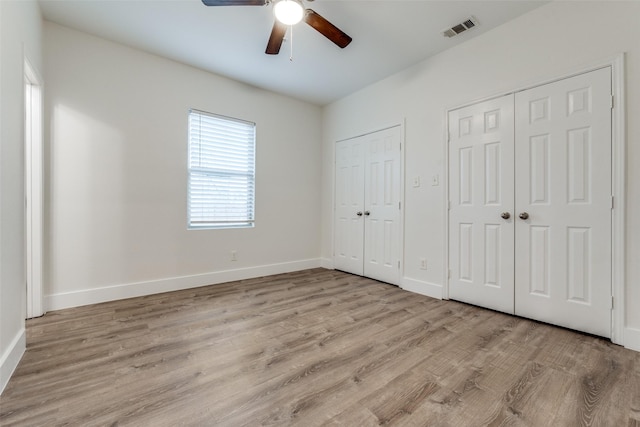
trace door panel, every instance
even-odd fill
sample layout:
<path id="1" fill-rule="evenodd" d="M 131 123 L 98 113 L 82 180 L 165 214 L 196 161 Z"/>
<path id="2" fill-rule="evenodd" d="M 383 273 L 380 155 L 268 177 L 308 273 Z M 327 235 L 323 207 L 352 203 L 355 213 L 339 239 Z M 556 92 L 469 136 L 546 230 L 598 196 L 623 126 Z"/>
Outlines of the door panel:
<path id="1" fill-rule="evenodd" d="M 398 126 L 365 136 L 367 152 L 365 170 L 365 180 L 367 184 L 365 202 L 365 223 L 366 234 L 364 256 L 364 274 L 368 277 L 387 282 L 397 284 L 399 276 L 400 207 L 400 190 L 401 128 Z"/>
<path id="2" fill-rule="evenodd" d="M 518 93 L 515 98 L 516 120 L 515 178 L 516 182 L 516 213 L 528 212 L 527 220 L 516 219 L 516 269 L 515 312 L 519 315 L 607 337 L 611 334 L 610 311 L 611 289 L 611 152 L 610 69 L 606 68 Z"/>
<path id="3" fill-rule="evenodd" d="M 513 95 L 510 95 L 449 112 L 449 199 L 451 203 L 449 214 L 450 225 L 449 230 L 451 278 L 449 284 L 450 298 L 513 314 L 514 306 L 514 263 L 513 259 L 514 237 L 513 212 L 514 201 L 513 174 Z M 506 220 L 500 216 L 506 211 L 511 216 Z"/>
<path id="4" fill-rule="evenodd" d="M 364 163 L 362 142 L 356 141 L 343 141 L 336 144 L 335 231 L 335 247 L 334 266 L 338 269 L 355 274 L 362 275 L 363 271 L 364 231 L 363 227 L 364 217 L 356 214 L 364 212 L 364 194 L 362 190 L 364 186 Z"/>

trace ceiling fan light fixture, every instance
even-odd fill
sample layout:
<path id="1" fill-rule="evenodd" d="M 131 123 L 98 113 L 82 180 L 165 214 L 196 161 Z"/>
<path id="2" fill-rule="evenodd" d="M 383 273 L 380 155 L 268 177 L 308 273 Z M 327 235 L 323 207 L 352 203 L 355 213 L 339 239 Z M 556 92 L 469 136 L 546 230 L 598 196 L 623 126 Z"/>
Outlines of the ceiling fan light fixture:
<path id="1" fill-rule="evenodd" d="M 279 0 L 274 6 L 274 13 L 277 20 L 283 24 L 288 25 L 294 25 L 301 21 L 303 17 L 304 12 L 304 8 L 299 0 Z"/>

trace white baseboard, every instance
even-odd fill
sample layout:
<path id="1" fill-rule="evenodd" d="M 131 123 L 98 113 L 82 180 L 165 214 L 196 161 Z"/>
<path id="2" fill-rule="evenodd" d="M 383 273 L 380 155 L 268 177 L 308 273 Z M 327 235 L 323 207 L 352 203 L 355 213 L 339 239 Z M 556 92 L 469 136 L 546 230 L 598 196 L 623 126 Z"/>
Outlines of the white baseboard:
<path id="1" fill-rule="evenodd" d="M 26 349 L 26 337 L 25 330 L 23 327 L 12 341 L 0 359 L 0 394 L 3 392 L 11 377 L 18 365 Z"/>
<path id="2" fill-rule="evenodd" d="M 443 286 L 435 284 L 405 277 L 402 277 L 400 287 L 405 290 L 427 296 L 438 299 L 443 299 Z"/>
<path id="3" fill-rule="evenodd" d="M 329 258 L 322 258 L 320 259 L 321 263 L 321 267 L 327 269 L 333 270 L 334 268 L 333 260 Z"/>
<path id="4" fill-rule="evenodd" d="M 55 294 L 46 296 L 46 308 L 50 311 L 123 299 L 204 286 L 265 276 L 321 267 L 321 258 L 274 264 L 246 268 L 207 273 L 195 275 L 176 277 L 140 282 Z"/>
<path id="5" fill-rule="evenodd" d="M 624 344 L 623 342 L 624 347 L 633 350 L 640 352 L 640 329 L 631 328 L 627 327 L 624 331 Z"/>

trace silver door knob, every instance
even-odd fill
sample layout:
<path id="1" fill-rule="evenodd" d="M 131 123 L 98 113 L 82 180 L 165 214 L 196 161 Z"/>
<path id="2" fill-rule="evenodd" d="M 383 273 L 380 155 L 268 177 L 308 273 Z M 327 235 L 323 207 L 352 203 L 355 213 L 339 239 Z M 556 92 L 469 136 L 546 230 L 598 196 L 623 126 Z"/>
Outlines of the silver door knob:
<path id="1" fill-rule="evenodd" d="M 365 211 L 364 214 L 365 216 L 369 216 L 370 215 L 370 211 Z"/>
<path id="2" fill-rule="evenodd" d="M 529 218 L 529 214 L 527 212 L 523 212 L 519 214 L 519 218 L 523 220 L 525 220 Z"/>
<path id="3" fill-rule="evenodd" d="M 364 214 L 360 211 L 359 211 L 355 214 L 360 217 L 361 216 Z"/>
<path id="4" fill-rule="evenodd" d="M 505 220 L 510 218 L 510 213 L 508 212 L 504 212 L 501 214 L 501 218 L 505 219 Z"/>

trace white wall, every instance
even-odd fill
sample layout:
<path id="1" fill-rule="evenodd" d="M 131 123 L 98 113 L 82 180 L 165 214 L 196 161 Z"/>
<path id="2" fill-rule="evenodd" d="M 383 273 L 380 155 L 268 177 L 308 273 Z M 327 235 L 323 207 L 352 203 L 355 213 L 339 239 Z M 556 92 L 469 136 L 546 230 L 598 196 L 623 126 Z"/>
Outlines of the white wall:
<path id="1" fill-rule="evenodd" d="M 49 142 L 45 218 L 45 289 L 49 310 L 66 307 L 253 276 L 320 266 L 320 210 L 321 170 L 321 108 L 249 86 L 52 23 L 45 22 L 46 121 L 45 140 Z M 187 230 L 187 115 L 190 107 L 257 123 L 256 200 L 256 227 L 251 229 Z M 230 250 L 237 250 L 238 261 L 230 261 Z"/>
<path id="2" fill-rule="evenodd" d="M 25 337 L 24 330 L 26 311 L 24 224 L 24 62 L 26 56 L 34 68 L 41 71 L 41 18 L 38 5 L 35 1 L 13 1 L 1 0 L 0 5 L 0 210 L 0 391 L 2 391 L 25 349 Z"/>
<path id="3" fill-rule="evenodd" d="M 640 92 L 640 2 L 552 2 L 519 18 L 325 107 L 324 114 L 323 159 L 323 220 L 322 255 L 326 260 L 332 258 L 333 148 L 335 141 L 375 129 L 398 117 L 406 118 L 405 264 L 405 283 L 414 290 L 432 295 L 444 283 L 445 245 L 444 185 L 430 186 L 431 176 L 444 174 L 444 132 L 447 109 L 478 99 L 494 95 L 571 73 L 626 52 L 628 138 L 627 211 L 627 278 L 626 282 L 627 320 L 626 342 L 640 349 L 640 167 Z M 428 259 L 428 270 L 420 270 L 417 263 L 420 256 Z M 417 189 L 410 185 L 415 176 L 421 176 L 423 185 Z"/>

